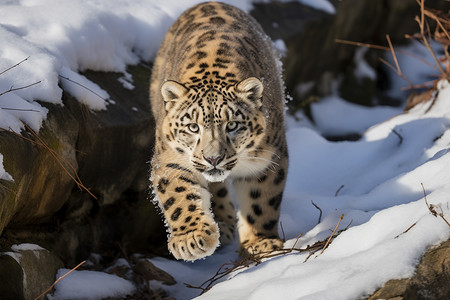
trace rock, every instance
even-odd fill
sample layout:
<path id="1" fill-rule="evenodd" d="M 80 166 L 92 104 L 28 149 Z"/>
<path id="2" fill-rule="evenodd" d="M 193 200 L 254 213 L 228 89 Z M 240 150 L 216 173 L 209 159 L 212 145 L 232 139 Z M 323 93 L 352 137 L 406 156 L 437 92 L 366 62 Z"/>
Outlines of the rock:
<path id="1" fill-rule="evenodd" d="M 398 300 L 402 300 L 404 295 L 410 279 L 394 279 L 396 280 L 391 280 L 387 282 L 383 288 L 379 290 L 373 295 L 367 300 L 371 300 L 383 299 Z"/>
<path id="2" fill-rule="evenodd" d="M 24 299 L 23 282 L 23 271 L 19 263 L 11 256 L 4 253 L 0 253 L 0 299 L 4 300 L 8 300 L 15 299 L 20 300 Z"/>
<path id="3" fill-rule="evenodd" d="M 55 106 L 49 114 L 47 121 L 41 129 L 38 138 L 29 131 L 24 132 L 22 136 L 17 135 L 7 132 L 0 132 L 0 152 L 4 157 L 4 166 L 13 177 L 15 182 L 3 181 L 0 185 L 0 194 L 2 201 L 0 201 L 0 234 L 7 225 L 14 226 L 45 222 L 64 205 L 69 196 L 74 185 L 73 181 L 66 173 L 54 156 L 60 157 L 66 167 L 70 163 L 77 171 L 77 164 L 75 150 L 76 139 L 78 134 L 78 130 L 74 117 L 60 106 Z M 45 149 L 44 144 L 52 148 L 53 153 Z"/>
<path id="4" fill-rule="evenodd" d="M 145 259 L 138 259 L 135 264 L 134 268 L 134 272 L 135 272 L 141 276 L 147 281 L 154 280 L 159 281 L 166 285 L 172 285 L 177 284 L 175 280 L 171 275 L 164 271 L 158 268 L 152 263 L 149 260 Z"/>
<path id="5" fill-rule="evenodd" d="M 13 245 L 11 252 L 4 252 L 0 254 L 0 299 L 34 299 L 40 295 L 50 287 L 56 279 L 57 270 L 63 267 L 62 261 L 47 250 L 36 245 L 30 244 Z"/>
<path id="6" fill-rule="evenodd" d="M 114 101 L 106 110 L 93 112 L 65 92 L 63 96 L 64 106 L 41 103 L 50 110 L 38 136 L 28 130 L 23 133 L 23 137 L 4 131 L 0 133 L 0 151 L 3 155 L 5 169 L 14 177 L 14 182 L 1 181 L 0 193 L 5 200 L 0 203 L 1 212 L 7 216 L 0 221 L 0 234 L 6 225 L 14 226 L 44 222 L 57 213 L 68 200 L 76 183 L 73 179 L 79 176 L 82 183 L 95 195 L 100 206 L 114 203 L 126 189 L 133 188 L 143 191 L 147 186 L 148 161 L 151 157 L 153 138 L 153 119 L 150 112 L 147 88 L 151 69 L 142 64 L 128 69 L 135 78 L 136 90 L 127 90 L 117 82 L 120 73 L 86 72 L 86 76 L 108 91 Z"/>
<path id="7" fill-rule="evenodd" d="M 71 101 L 68 107 L 75 115 L 85 116 L 80 120 L 80 134 L 77 143 L 79 170 L 79 175 L 87 185 L 91 187 L 93 192 L 99 196 L 99 205 L 112 204 L 121 196 L 124 191 L 132 187 L 138 190 L 145 190 L 148 185 L 148 173 L 152 150 L 154 121 L 150 111 L 150 105 L 148 95 L 148 91 L 150 72 L 150 67 L 144 64 L 135 66 L 129 66 L 128 71 L 133 77 L 135 89 L 131 90 L 126 89 L 117 81 L 121 74 L 89 71 L 85 72 L 85 76 L 107 91 L 115 103 L 108 105 L 107 111 L 101 111 L 89 114 L 85 112 L 86 108 L 75 101 Z"/>
<path id="8" fill-rule="evenodd" d="M 422 259 L 421 262 L 417 268 L 416 273 L 412 278 L 404 294 L 404 299 L 413 299 L 413 297 L 418 297 L 415 299 L 450 299 L 450 239 L 437 247 L 430 249 Z"/>
<path id="9" fill-rule="evenodd" d="M 389 280 L 384 286 L 371 296 L 367 300 L 386 299 L 394 300 L 411 299 L 450 299 L 450 240 L 428 250 L 417 267 L 415 274 L 411 278 L 398 280 Z"/>
<path id="10" fill-rule="evenodd" d="M 23 137 L 4 131 L 0 133 L 0 152 L 4 157 L 4 166 L 15 182 L 0 181 L 0 235 L 3 244 L 19 243 L 24 241 L 36 243 L 53 251 L 69 265 L 75 265 L 94 251 L 104 252 L 121 246 L 133 251 L 149 251 L 151 240 L 159 247 L 159 236 L 166 236 L 161 219 L 148 198 L 148 173 L 153 145 L 153 118 L 150 112 L 148 93 L 150 67 L 143 64 L 127 68 L 133 78 L 134 90 L 125 89 L 117 80 L 123 74 L 87 71 L 84 75 L 106 90 L 113 100 L 104 111 L 91 111 L 67 93 L 62 94 L 64 106 L 43 103 L 49 110 L 48 116 L 37 136 L 28 130 L 23 133 Z M 78 177 L 89 193 L 79 187 L 73 179 Z"/>

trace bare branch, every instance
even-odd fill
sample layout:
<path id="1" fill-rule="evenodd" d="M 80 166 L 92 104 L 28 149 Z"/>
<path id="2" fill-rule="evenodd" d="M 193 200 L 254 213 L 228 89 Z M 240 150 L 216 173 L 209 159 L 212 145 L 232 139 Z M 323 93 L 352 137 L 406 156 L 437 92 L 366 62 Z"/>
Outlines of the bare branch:
<path id="1" fill-rule="evenodd" d="M 15 108 L 1 107 L 0 109 L 14 111 L 27 111 L 36 112 L 40 112 L 40 111 L 32 109 L 21 109 Z"/>
<path id="2" fill-rule="evenodd" d="M 421 183 L 422 188 L 423 190 L 425 202 L 427 206 L 427 207 L 431 213 L 434 217 L 440 216 L 446 224 L 450 227 L 450 224 L 445 218 L 442 211 L 438 213 L 436 210 L 436 207 L 440 208 L 440 206 L 438 204 L 437 206 L 432 204 L 428 204 L 427 199 L 427 197 L 425 189 L 423 183 Z"/>
<path id="3" fill-rule="evenodd" d="M 341 214 L 340 218 L 336 226 L 331 235 L 327 241 L 325 245 L 319 255 L 321 255 L 325 250 L 327 248 L 333 237 L 336 232 L 337 229 L 344 216 L 344 214 Z"/>
<path id="4" fill-rule="evenodd" d="M 0 96 L 1 96 L 7 93 L 13 92 L 19 90 L 25 89 L 38 84 L 42 82 L 41 81 L 37 81 L 37 82 L 24 86 L 16 88 L 13 88 L 13 86 L 8 90 L 1 93 L 0 92 Z"/>
<path id="5" fill-rule="evenodd" d="M 335 41 L 339 43 L 357 46 L 361 46 L 385 51 L 390 51 L 389 47 L 372 44 L 357 42 L 350 41 L 346 40 L 335 39 Z M 395 50 L 399 53 L 412 57 L 423 63 L 436 70 L 438 70 L 436 66 L 432 64 L 420 57 L 408 51 L 406 51 L 402 49 Z M 406 36 L 409 37 L 411 36 Z"/>
<path id="6" fill-rule="evenodd" d="M 390 130 L 399 138 L 399 145 L 401 145 L 403 141 L 403 137 L 394 129 Z"/>
<path id="7" fill-rule="evenodd" d="M 394 239 L 396 239 L 402 235 L 406 233 L 417 224 L 418 221 L 415 222 L 403 232 L 394 237 Z"/>
<path id="8" fill-rule="evenodd" d="M 85 261 L 83 261 L 80 263 L 64 275 L 60 277 L 46 290 L 40 295 L 33 300 L 37 300 L 42 297 L 47 293 L 51 291 L 51 290 L 56 284 L 67 276 L 81 266 L 85 263 L 87 262 Z"/>
<path id="9" fill-rule="evenodd" d="M 291 248 L 291 251 L 293 251 L 298 241 L 302 235 L 304 233 L 300 233 L 300 235 L 299 235 Z"/>
<path id="10" fill-rule="evenodd" d="M 389 45 L 390 50 L 396 66 L 397 73 L 399 76 L 403 76 L 401 69 L 399 65 L 397 57 L 393 46 L 390 38 L 388 34 L 386 36 L 387 41 Z"/>
<path id="11" fill-rule="evenodd" d="M 339 193 L 345 186 L 344 184 L 342 185 L 341 185 L 335 193 L 335 197 L 337 197 Z"/>
<path id="12" fill-rule="evenodd" d="M 109 100 L 104 98 L 103 97 L 91 89 L 71 79 L 67 77 L 60 75 L 59 76 L 59 77 L 75 84 L 91 92 L 95 95 L 101 99 L 105 101 Z"/>
<path id="13" fill-rule="evenodd" d="M 362 47 L 361 46 L 375 49 L 387 51 L 390 50 L 388 47 L 378 45 L 352 41 L 339 39 L 335 39 L 335 42 L 345 44 Z"/>
<path id="14" fill-rule="evenodd" d="M 322 212 L 321 208 L 318 206 L 312 201 L 311 200 L 312 205 L 317 209 L 318 209 L 320 213 L 319 214 L 318 224 L 321 222 Z"/>
<path id="15" fill-rule="evenodd" d="M 12 66 L 8 68 L 3 71 L 0 72 L 0 76 L 1 75 L 18 66 L 22 63 L 26 61 L 31 57 L 29 55 L 28 57 L 19 62 Z"/>
<path id="16" fill-rule="evenodd" d="M 421 12 L 420 17 L 418 20 L 416 17 L 416 21 L 418 22 L 420 30 L 420 35 L 423 42 L 431 54 L 439 70 L 444 78 L 449 79 L 449 74 L 446 73 L 442 67 L 442 66 L 430 44 L 427 36 L 425 33 L 425 24 L 429 30 L 429 27 L 425 17 L 425 0 L 416 0 L 419 4 Z M 428 37 L 430 34 L 428 30 Z"/>
<path id="17" fill-rule="evenodd" d="M 288 248 L 280 249 L 273 251 L 264 252 L 256 254 L 249 254 L 245 256 L 239 261 L 226 263 L 219 268 L 215 275 L 198 286 L 194 286 L 187 283 L 184 283 L 186 287 L 203 290 L 200 295 L 206 292 L 219 280 L 237 271 L 262 263 L 262 260 L 274 257 L 281 256 L 294 252 L 304 253 L 305 252 L 310 252 L 304 263 L 307 259 L 318 251 L 327 247 L 333 239 L 348 228 L 348 226 L 344 229 L 336 231 L 343 216 L 343 214 L 332 235 L 325 240 L 316 242 L 312 245 L 309 245 L 304 248 L 295 248 L 302 234 L 297 237 L 292 247 Z"/>
<path id="18" fill-rule="evenodd" d="M 282 233 L 283 239 L 281 240 L 285 241 L 285 234 L 282 222 L 280 220 L 280 226 Z"/>

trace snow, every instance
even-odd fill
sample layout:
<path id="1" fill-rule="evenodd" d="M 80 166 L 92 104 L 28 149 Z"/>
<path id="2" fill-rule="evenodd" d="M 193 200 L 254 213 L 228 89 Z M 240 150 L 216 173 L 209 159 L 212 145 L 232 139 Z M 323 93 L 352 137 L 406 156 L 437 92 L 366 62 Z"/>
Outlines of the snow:
<path id="1" fill-rule="evenodd" d="M 136 87 L 133 84 L 133 79 L 131 74 L 126 72 L 125 72 L 123 76 L 118 79 L 118 80 L 122 85 L 125 88 L 131 90 L 132 90 Z"/>
<path id="2" fill-rule="evenodd" d="M 335 7 L 327 0 L 299 0 L 299 2 L 305 5 L 310 6 L 318 10 L 321 10 L 326 12 L 330 14 L 335 14 L 336 12 Z"/>
<path id="3" fill-rule="evenodd" d="M 354 73 L 355 73 L 355 77 L 360 79 L 364 78 L 368 78 L 372 80 L 376 80 L 376 73 L 374 69 L 365 61 L 364 56 L 368 50 L 369 49 L 365 47 L 361 47 L 356 50 L 354 58 L 354 62 L 356 66 Z"/>
<path id="4" fill-rule="evenodd" d="M 323 98 L 318 102 L 313 103 L 311 106 L 311 112 L 316 125 L 322 134 L 326 136 L 342 136 L 356 133 L 360 134 L 367 130 L 370 127 L 401 113 L 402 109 L 387 106 L 367 107 L 348 102 L 336 95 L 332 95 Z"/>
<path id="5" fill-rule="evenodd" d="M 59 281 L 55 292 L 49 299 L 59 300 L 70 299 L 90 299 L 94 300 L 109 297 L 124 297 L 127 295 L 131 295 L 135 290 L 134 285 L 129 281 L 115 275 L 92 271 L 77 271 L 73 271 L 62 280 Z M 67 269 L 60 269 L 57 274 L 57 278 L 63 276 L 71 270 Z"/>
<path id="6" fill-rule="evenodd" d="M 19 251 L 39 251 L 46 250 L 38 245 L 27 243 L 23 243 L 21 244 L 15 244 L 11 246 L 11 250 L 18 252 Z"/>
<path id="7" fill-rule="evenodd" d="M 336 237 L 322 255 L 311 257 L 304 262 L 309 253 L 297 253 L 276 257 L 261 264 L 232 274 L 198 299 L 355 299 L 369 295 L 389 279 L 411 276 L 421 256 L 429 247 L 450 238 L 450 231 L 441 218 L 432 216 L 425 203 L 422 183 L 426 190 L 428 202 L 441 210 L 446 219 L 450 220 L 449 195 L 450 133 L 450 84 L 441 80 L 436 100 L 421 104 L 404 114 L 398 109 L 386 107 L 364 107 L 347 103 L 336 94 L 330 96 L 313 105 L 311 110 L 316 123 L 312 125 L 301 112 L 287 120 L 290 164 L 287 184 L 281 208 L 281 221 L 286 239 L 285 247 L 292 247 L 299 234 L 303 233 L 295 247 L 302 248 L 327 238 L 343 213 L 340 229 L 349 228 Z M 62 87 L 91 110 L 104 110 L 115 103 L 107 93 L 80 73 L 88 69 L 123 73 L 118 82 L 130 90 L 134 88 L 133 79 L 126 71 L 126 65 L 152 60 L 169 26 L 187 8 L 203 0 L 167 0 L 163 3 L 141 0 L 82 1 L 74 0 L 10 0 L 0 5 L 0 93 L 13 89 L 20 89 L 0 95 L 0 127 L 18 132 L 24 129 L 22 121 L 38 132 L 48 112 L 39 102 L 45 102 L 62 105 Z M 190 299 L 199 295 L 199 290 L 187 288 L 184 283 L 197 286 L 212 277 L 224 263 L 238 260 L 236 242 L 217 250 L 212 256 L 194 263 L 170 260 L 159 257 L 150 259 L 154 264 L 174 276 L 178 284 L 171 286 L 161 286 L 178 299 Z M 117 276 L 95 271 L 74 271 L 56 285 L 51 299 L 126 297 L 135 291 L 135 285 Z M 431 71 L 416 59 L 398 54 L 399 62 L 403 70 L 414 83 L 420 83 Z M 355 76 L 373 78 L 374 74 L 363 58 L 365 50 L 357 50 Z M 340 135 L 358 133 L 363 135 L 358 142 L 329 142 L 322 135 Z M 299 0 L 303 3 L 334 14 L 335 8 L 327 1 Z M 394 75 L 390 95 L 404 99 L 405 95 L 400 89 L 406 82 Z M 4 167 L 4 158 L 0 153 L 0 179 L 13 180 Z M 251 1 L 226 1 L 247 11 L 252 7 Z M 416 44 L 407 50 L 428 58 L 428 54 Z M 304 92 L 311 88 L 311 82 L 298 87 Z M 276 46 L 282 50 L 285 44 L 277 40 Z M 15 249 L 27 249 L 33 246 L 19 245 Z M 312 202 L 322 210 L 322 217 L 319 223 L 319 211 Z M 62 268 L 57 277 L 69 271 Z"/>
<path id="8" fill-rule="evenodd" d="M 1 179 L 9 181 L 13 181 L 13 179 L 11 175 L 5 171 L 3 164 L 3 157 L 0 153 L 0 179 Z"/>
<path id="9" fill-rule="evenodd" d="M 284 57 L 286 55 L 287 51 L 287 47 L 282 39 L 278 39 L 274 41 L 273 44 L 275 48 L 279 53 L 281 57 Z"/>
<path id="10" fill-rule="evenodd" d="M 106 101 L 109 97 L 108 93 L 102 89 L 96 84 L 89 80 L 84 76 L 77 73 L 63 66 L 60 71 L 61 83 L 65 91 L 66 91 L 79 100 L 79 102 L 88 106 L 93 110 L 105 110 L 107 105 Z"/>

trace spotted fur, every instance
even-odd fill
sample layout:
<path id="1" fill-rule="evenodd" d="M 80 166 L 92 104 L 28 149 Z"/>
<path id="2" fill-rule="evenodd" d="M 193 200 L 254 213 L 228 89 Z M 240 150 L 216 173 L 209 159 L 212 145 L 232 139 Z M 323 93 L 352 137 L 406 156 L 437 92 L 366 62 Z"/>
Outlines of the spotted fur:
<path id="1" fill-rule="evenodd" d="M 156 57 L 151 80 L 150 95 L 153 113 L 156 120 L 156 142 L 152 164 L 151 181 L 170 233 L 168 247 L 176 259 L 195 260 L 212 254 L 220 242 L 224 244 L 233 241 L 237 217 L 240 243 L 246 252 L 257 254 L 283 247 L 278 235 L 278 221 L 281 201 L 286 178 L 288 161 L 284 125 L 284 96 L 279 63 L 271 42 L 254 19 L 237 8 L 217 2 L 208 2 L 193 7 L 185 12 L 172 26 L 166 36 Z M 237 216 L 230 198 L 230 185 L 233 185 L 239 206 Z"/>

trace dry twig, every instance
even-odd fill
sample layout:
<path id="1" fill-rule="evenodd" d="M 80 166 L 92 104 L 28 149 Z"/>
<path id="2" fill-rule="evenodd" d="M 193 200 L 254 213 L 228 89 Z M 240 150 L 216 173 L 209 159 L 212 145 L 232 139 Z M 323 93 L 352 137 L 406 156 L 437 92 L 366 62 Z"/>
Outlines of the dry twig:
<path id="1" fill-rule="evenodd" d="M 372 44 L 351 41 L 338 39 L 335 39 L 335 42 L 350 45 L 364 47 L 366 47 L 379 50 L 388 51 L 392 51 L 389 47 Z M 396 52 L 412 57 L 432 68 L 436 70 L 438 70 L 435 65 L 432 64 L 420 57 L 410 52 L 401 49 L 397 49 Z"/>
<path id="2" fill-rule="evenodd" d="M 393 45 L 390 38 L 388 34 L 386 35 L 386 39 L 389 45 L 389 48 L 391 52 L 392 57 L 393 57 L 396 68 L 396 71 L 399 76 L 402 77 L 403 75 L 400 67 L 398 61 Z"/>
<path id="3" fill-rule="evenodd" d="M 19 62 L 12 66 L 0 72 L 0 76 L 1 75 L 18 66 L 29 59 L 30 57 L 29 55 L 28 57 Z"/>
<path id="4" fill-rule="evenodd" d="M 40 112 L 39 110 L 29 109 L 22 109 L 14 108 L 2 107 L 0 108 L 4 110 L 17 111 L 23 111 L 36 112 Z"/>
<path id="5" fill-rule="evenodd" d="M 0 97 L 1 96 L 8 93 L 20 90 L 25 89 L 38 84 L 42 82 L 41 81 L 37 81 L 37 82 L 24 86 L 16 88 L 15 89 L 12 85 L 11 88 L 6 91 L 0 93 Z"/>
<path id="6" fill-rule="evenodd" d="M 344 184 L 342 185 L 341 185 L 335 193 L 335 197 L 337 197 L 339 193 L 345 186 Z"/>
<path id="7" fill-rule="evenodd" d="M 401 145 L 403 141 L 403 137 L 394 129 L 390 130 L 399 138 L 399 145 Z"/>
<path id="8" fill-rule="evenodd" d="M 421 39 L 424 44 L 429 51 L 433 58 L 443 77 L 443 78 L 450 79 L 449 74 L 446 73 L 442 67 L 442 66 L 439 60 L 436 56 L 436 55 L 429 42 L 429 39 L 431 35 L 429 31 L 429 26 L 428 22 L 425 17 L 426 12 L 426 10 L 428 15 L 432 14 L 430 11 L 425 9 L 425 0 L 417 0 L 421 10 L 420 19 L 417 15 L 415 19 L 418 24 L 419 24 L 420 34 Z M 425 33 L 425 26 L 427 29 L 427 33 Z"/>
<path id="9" fill-rule="evenodd" d="M 423 189 L 425 204 L 426 202 L 427 207 L 431 213 L 434 217 L 440 216 L 446 224 L 450 227 L 450 223 L 446 220 L 443 214 L 442 210 L 439 206 L 431 204 L 428 204 L 426 191 L 425 190 L 423 183 L 421 183 L 422 189 Z M 436 208 L 440 209 L 440 212 L 438 212 L 437 213 Z"/>
<path id="10" fill-rule="evenodd" d="M 282 222 L 280 220 L 280 226 L 282 233 L 283 238 L 282 239 L 284 243 L 285 240 L 285 234 Z"/>
<path id="11" fill-rule="evenodd" d="M 319 255 L 321 255 L 325 250 L 328 246 L 334 236 L 334 234 L 335 234 L 338 227 L 344 216 L 344 214 L 341 214 L 340 218 L 336 226 L 331 235 L 328 239 L 325 245 Z"/>
<path id="12" fill-rule="evenodd" d="M 409 227 L 404 231 L 393 238 L 396 239 L 402 235 L 406 233 L 417 224 L 418 221 L 415 222 Z"/>
<path id="13" fill-rule="evenodd" d="M 25 89 L 38 84 L 42 82 L 40 81 L 38 81 L 31 84 L 26 85 L 21 87 L 15 88 L 12 85 L 9 90 L 5 91 L 0 93 L 0 97 L 1 96 L 5 94 L 19 90 Z M 29 55 L 28 57 L 19 62 L 12 66 L 0 72 L 0 76 L 1 75 L 9 71 L 14 68 L 15 68 L 21 64 L 26 61 L 31 57 Z M 6 109 L 4 108 L 3 108 L 1 109 Z M 14 110 L 12 109 L 11 109 L 9 110 Z"/>
<path id="14" fill-rule="evenodd" d="M 265 259 L 281 256 L 294 252 L 304 253 L 305 252 L 309 252 L 308 257 L 303 261 L 305 262 L 319 250 L 323 250 L 328 247 L 332 240 L 348 228 L 350 224 L 344 230 L 336 231 L 344 215 L 342 214 L 340 219 L 331 236 L 326 239 L 307 246 L 304 248 L 295 248 L 302 234 L 299 235 L 291 248 L 280 249 L 273 251 L 254 254 L 249 254 L 245 256 L 240 260 L 236 262 L 230 262 L 223 264 L 213 276 L 198 286 L 194 286 L 188 283 L 184 283 L 186 287 L 201 290 L 201 295 L 208 291 L 219 280 L 237 271 L 254 266 L 259 265 Z"/>
<path id="15" fill-rule="evenodd" d="M 92 93 L 101 99 L 105 101 L 109 100 L 105 98 L 100 95 L 91 89 L 71 79 L 67 77 L 60 75 L 58 76 L 63 79 L 64 79 L 81 87 Z"/>
<path id="16" fill-rule="evenodd" d="M 54 286 L 60 281 L 78 268 L 85 263 L 86 263 L 86 261 L 82 261 L 81 263 L 76 266 L 64 275 L 60 277 L 46 290 L 41 294 L 37 297 L 33 299 L 36 300 L 42 297 L 46 294 L 51 291 Z"/>
<path id="17" fill-rule="evenodd" d="M 318 224 L 321 222 L 322 212 L 321 208 L 318 206 L 311 200 L 312 205 L 317 209 L 319 210 L 319 213 Z"/>
<path id="18" fill-rule="evenodd" d="M 420 8 L 420 16 L 416 16 L 415 20 L 418 24 L 420 32 L 413 35 L 405 35 L 406 38 L 416 39 L 424 45 L 432 56 L 435 63 L 432 64 L 422 58 L 411 53 L 400 49 L 395 51 L 389 36 L 388 34 L 386 37 L 389 47 L 383 46 L 337 39 L 335 41 L 339 43 L 357 46 L 361 46 L 391 52 L 395 66 L 386 61 L 385 59 L 379 58 L 381 62 L 390 68 L 399 76 L 407 81 L 410 86 L 402 89 L 415 89 L 433 86 L 438 81 L 435 80 L 417 85 L 413 84 L 406 75 L 402 73 L 396 54 L 398 52 L 410 56 L 440 72 L 440 76 L 436 79 L 443 78 L 450 80 L 450 55 L 448 49 L 450 45 L 450 16 L 447 12 L 436 11 L 425 7 L 425 0 L 416 0 Z M 445 55 L 445 58 L 439 59 L 431 46 L 431 40 L 432 38 L 443 46 Z M 435 21 L 436 26 L 433 38 L 432 36 L 429 23 L 427 19 L 428 18 Z M 445 71 L 442 64 L 442 63 L 447 62 Z"/>
<path id="19" fill-rule="evenodd" d="M 386 35 L 386 39 L 388 43 L 389 47 L 390 48 L 388 48 L 391 53 L 392 57 L 394 61 L 395 67 L 384 59 L 383 58 L 379 58 L 379 60 L 394 71 L 399 77 L 405 79 L 411 87 L 414 83 L 409 79 L 407 75 L 403 74 L 400 67 L 397 56 L 390 38 L 389 35 Z"/>

